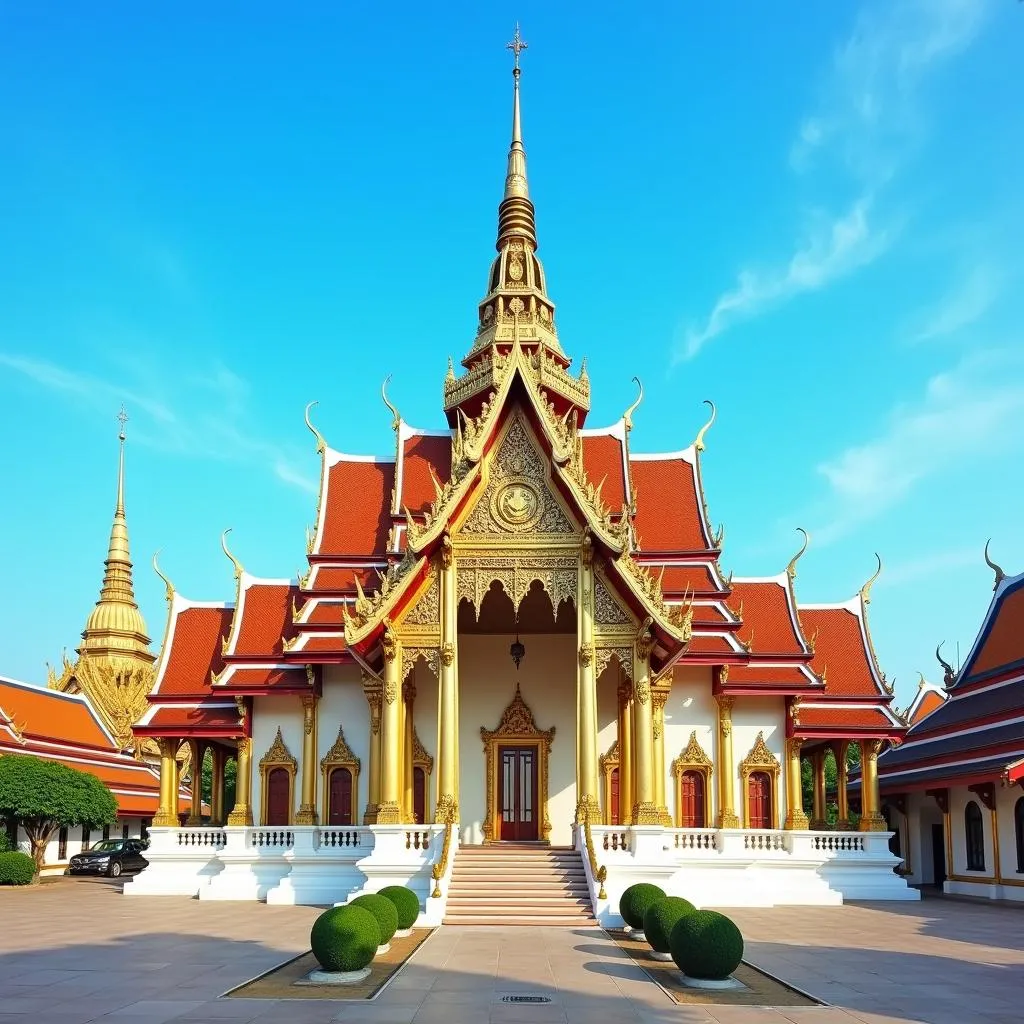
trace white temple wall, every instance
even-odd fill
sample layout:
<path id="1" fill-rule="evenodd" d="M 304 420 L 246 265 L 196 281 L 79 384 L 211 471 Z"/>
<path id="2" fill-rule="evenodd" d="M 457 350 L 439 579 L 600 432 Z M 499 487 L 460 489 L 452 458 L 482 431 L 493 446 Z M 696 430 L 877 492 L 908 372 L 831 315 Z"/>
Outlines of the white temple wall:
<path id="1" fill-rule="evenodd" d="M 696 730 L 698 740 L 708 756 L 717 764 L 716 744 L 718 707 L 712 695 L 712 668 L 696 667 L 675 668 L 670 693 L 664 710 L 665 790 L 667 807 L 674 820 L 676 811 L 675 781 L 671 769 L 672 762 L 688 744 L 692 732 Z M 706 799 L 707 822 L 713 823 L 718 815 L 716 777 L 713 773 Z"/>
<path id="2" fill-rule="evenodd" d="M 950 789 L 949 819 L 952 843 L 952 861 L 951 873 L 973 879 L 993 881 L 995 877 L 995 868 L 991 812 L 984 805 L 978 796 L 970 792 L 964 787 L 955 787 Z M 966 833 L 964 816 L 967 805 L 972 799 L 981 810 L 984 845 L 984 871 L 970 871 L 967 867 Z"/>
<path id="3" fill-rule="evenodd" d="M 273 743 L 279 726 L 284 743 L 298 764 L 295 780 L 291 812 L 292 821 L 300 803 L 301 793 L 303 710 L 299 697 L 295 695 L 279 695 L 281 696 L 258 697 L 253 700 L 252 742 L 252 811 L 254 824 L 263 824 L 262 809 L 263 805 L 262 782 L 259 763 Z"/>
<path id="4" fill-rule="evenodd" d="M 101 841 L 104 837 L 104 831 L 108 832 L 108 838 L 143 838 L 143 823 L 148 827 L 151 819 L 138 817 L 119 817 L 116 823 L 106 830 L 99 828 L 89 830 L 88 842 L 83 842 L 83 829 L 79 826 L 74 826 L 67 829 L 67 835 L 64 852 L 61 850 L 60 829 L 55 831 L 45 850 L 43 873 L 53 873 L 48 868 L 63 870 L 70 858 Z M 27 854 L 31 855 L 31 845 L 24 829 L 18 827 L 15 848 Z"/>
<path id="5" fill-rule="evenodd" d="M 509 654 L 509 635 L 464 634 L 459 636 L 459 722 L 461 843 L 480 844 L 485 840 L 482 828 L 486 811 L 486 762 L 479 728 L 496 729 L 504 710 L 513 698 L 517 681 L 524 699 L 533 712 L 539 730 L 556 729 L 548 764 L 548 816 L 552 825 L 550 840 L 553 845 L 571 845 L 576 802 L 575 767 L 576 753 L 576 634 L 521 635 L 527 653 L 518 672 Z"/>
<path id="6" fill-rule="evenodd" d="M 736 810 L 742 825 L 746 820 L 745 793 L 739 768 L 740 763 L 745 759 L 756 741 L 758 733 L 763 731 L 765 744 L 778 760 L 780 764 L 773 800 L 779 812 L 775 815 L 780 828 L 784 822 L 787 811 L 785 796 L 785 755 L 784 751 L 786 711 L 784 697 L 738 697 L 732 711 L 733 731 L 733 753 L 736 775 L 734 782 Z"/>
<path id="7" fill-rule="evenodd" d="M 369 761 L 370 721 L 369 706 L 362 687 L 360 669 L 355 665 L 323 666 L 322 694 L 318 714 L 317 756 L 315 770 L 317 774 L 317 811 L 322 816 L 324 809 L 323 783 L 320 762 L 335 743 L 340 726 L 343 730 L 346 742 L 359 761 L 358 795 L 354 798 L 356 823 L 362 823 L 369 792 Z"/>
<path id="8" fill-rule="evenodd" d="M 1014 812 L 1018 802 L 1024 800 L 1024 790 L 1019 786 L 1005 787 L 997 786 L 995 792 L 999 850 L 999 872 L 1004 882 L 1019 883 L 1019 887 L 1011 885 L 1007 888 L 1019 888 L 1017 896 L 1009 895 L 1008 898 L 1024 899 L 1024 873 L 1018 871 L 1018 862 Z"/>

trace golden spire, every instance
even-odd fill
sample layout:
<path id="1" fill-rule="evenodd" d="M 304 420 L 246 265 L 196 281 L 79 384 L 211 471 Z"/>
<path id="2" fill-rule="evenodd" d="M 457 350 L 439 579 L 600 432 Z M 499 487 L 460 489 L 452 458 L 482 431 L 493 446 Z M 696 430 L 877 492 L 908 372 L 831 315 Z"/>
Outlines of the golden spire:
<path id="1" fill-rule="evenodd" d="M 127 414 L 122 406 L 117 418 L 120 424 L 119 437 L 120 446 L 116 503 L 100 597 L 88 618 L 78 653 L 84 657 L 115 655 L 148 663 L 155 659 L 148 649 L 150 643 L 145 622 L 138 608 L 134 594 L 128 532 L 124 502 L 124 462 Z"/>
<path id="2" fill-rule="evenodd" d="M 514 84 L 512 135 L 504 195 L 505 199 L 517 196 L 528 199 L 529 195 L 526 171 L 525 151 L 522 140 L 519 83 L 520 74 L 519 59 L 521 51 L 528 48 L 528 44 L 521 39 L 518 22 L 512 39 L 506 47 L 513 52 L 514 58 L 513 74 Z"/>

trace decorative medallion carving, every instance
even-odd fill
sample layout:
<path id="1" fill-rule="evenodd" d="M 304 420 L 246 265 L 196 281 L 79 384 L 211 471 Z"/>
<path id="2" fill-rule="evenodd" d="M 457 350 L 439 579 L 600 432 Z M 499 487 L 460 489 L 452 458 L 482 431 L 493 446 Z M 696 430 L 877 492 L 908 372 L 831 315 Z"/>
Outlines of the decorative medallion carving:
<path id="1" fill-rule="evenodd" d="M 595 622 L 602 625 L 628 624 L 632 622 L 632 618 L 612 595 L 600 576 L 595 576 L 594 584 L 595 602 Z"/>
<path id="2" fill-rule="evenodd" d="M 538 490 L 531 480 L 521 477 L 513 477 L 497 489 L 492 496 L 490 511 L 495 520 L 512 532 L 527 531 L 537 522 L 541 508 L 541 500 Z"/>

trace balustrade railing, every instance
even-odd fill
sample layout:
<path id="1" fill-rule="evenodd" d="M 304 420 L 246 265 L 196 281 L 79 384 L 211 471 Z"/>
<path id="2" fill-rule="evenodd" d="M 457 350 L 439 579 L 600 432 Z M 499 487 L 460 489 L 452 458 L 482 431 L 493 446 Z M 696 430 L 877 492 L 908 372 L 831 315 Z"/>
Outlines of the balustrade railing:
<path id="1" fill-rule="evenodd" d="M 340 848 L 353 848 L 372 845 L 372 834 L 369 829 L 333 827 L 320 827 L 319 832 L 319 848 L 342 849 Z"/>
<path id="2" fill-rule="evenodd" d="M 603 835 L 602 844 L 602 849 L 616 851 L 618 850 L 629 851 L 629 835 L 627 831 L 605 831 Z"/>
<path id="3" fill-rule="evenodd" d="M 864 852 L 866 848 L 864 835 L 859 833 L 817 833 L 812 835 L 812 848 L 818 852 Z"/>
<path id="4" fill-rule="evenodd" d="M 715 830 L 699 829 L 672 829 L 673 849 L 680 852 L 710 850 L 717 850 L 717 834 Z"/>
<path id="5" fill-rule="evenodd" d="M 294 845 L 294 831 L 287 828 L 269 828 L 259 827 L 251 829 L 249 836 L 250 845 L 257 848 L 269 849 L 273 848 L 282 849 L 291 849 Z"/>
<path id="6" fill-rule="evenodd" d="M 752 852 L 785 852 L 787 848 L 787 833 L 780 830 L 750 829 L 741 831 L 744 850 Z"/>
<path id="7" fill-rule="evenodd" d="M 427 830 L 406 831 L 406 849 L 424 850 L 428 850 L 430 846 L 431 833 Z"/>
<path id="8" fill-rule="evenodd" d="M 221 848 L 225 845 L 226 839 L 225 833 L 220 828 L 192 828 L 176 830 L 176 846 L 184 848 L 208 848 L 216 850 Z"/>

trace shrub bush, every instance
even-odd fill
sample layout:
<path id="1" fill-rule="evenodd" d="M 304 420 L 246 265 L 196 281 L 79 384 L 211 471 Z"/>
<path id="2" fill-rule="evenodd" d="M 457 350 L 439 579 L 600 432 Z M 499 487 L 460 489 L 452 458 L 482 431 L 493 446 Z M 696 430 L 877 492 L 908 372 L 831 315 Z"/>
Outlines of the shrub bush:
<path id="1" fill-rule="evenodd" d="M 680 918 L 695 911 L 695 907 L 688 900 L 678 897 L 667 896 L 651 903 L 643 917 L 643 931 L 648 942 L 655 951 L 666 954 L 670 952 L 670 937 L 674 926 Z"/>
<path id="2" fill-rule="evenodd" d="M 398 928 L 398 912 L 394 903 L 388 898 L 378 894 L 364 894 L 351 901 L 349 905 L 364 908 L 374 916 L 378 924 L 381 936 L 380 946 L 385 946 L 390 942 Z"/>
<path id="3" fill-rule="evenodd" d="M 379 891 L 379 895 L 386 897 L 395 905 L 398 915 L 398 929 L 405 930 L 413 927 L 419 915 L 420 909 L 419 899 L 415 893 L 406 886 L 387 886 Z"/>
<path id="4" fill-rule="evenodd" d="M 619 906 L 620 913 L 627 925 L 634 929 L 641 930 L 644 926 L 644 916 L 649 906 L 657 900 L 665 898 L 666 894 L 660 887 L 649 883 L 638 883 L 628 887 L 623 893 L 620 899 Z"/>
<path id="5" fill-rule="evenodd" d="M 0 852 L 0 885 L 26 885 L 32 883 L 35 873 L 35 863 L 31 857 L 19 851 Z"/>
<path id="6" fill-rule="evenodd" d="M 318 917 L 311 930 L 310 941 L 312 952 L 324 970 L 334 972 L 357 972 L 371 963 L 380 944 L 381 935 L 377 921 L 371 912 L 363 907 L 347 905 L 329 909 Z"/>
<path id="7" fill-rule="evenodd" d="M 715 980 L 728 978 L 742 960 L 744 945 L 742 936 L 738 928 L 731 919 L 717 912 L 706 910 L 698 910 L 684 916 L 674 925 L 670 938 L 670 950 L 674 961 L 683 973 L 693 978 Z"/>

